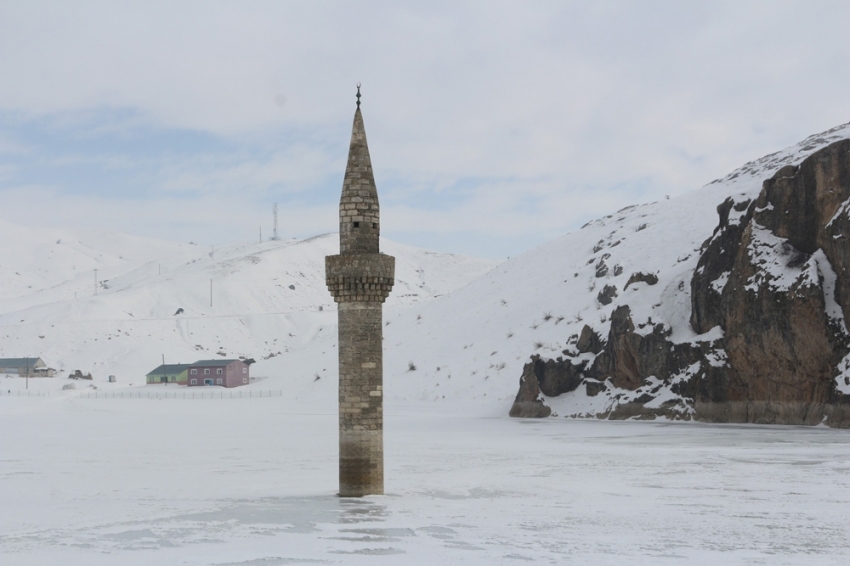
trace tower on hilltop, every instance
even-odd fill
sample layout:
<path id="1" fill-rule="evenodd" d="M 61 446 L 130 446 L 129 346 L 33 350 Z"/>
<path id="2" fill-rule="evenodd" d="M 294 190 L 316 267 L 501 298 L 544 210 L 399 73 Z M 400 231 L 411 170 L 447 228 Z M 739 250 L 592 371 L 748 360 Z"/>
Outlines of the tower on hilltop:
<path id="1" fill-rule="evenodd" d="M 379 252 L 380 217 L 378 199 L 360 106 L 360 83 L 357 87 L 357 107 L 355 112 L 348 159 L 340 202 L 340 254 L 325 257 L 326 283 L 338 306 L 339 404 L 339 496 L 354 497 L 383 493 L 383 385 L 382 356 L 382 306 L 394 284 L 394 258 Z"/>

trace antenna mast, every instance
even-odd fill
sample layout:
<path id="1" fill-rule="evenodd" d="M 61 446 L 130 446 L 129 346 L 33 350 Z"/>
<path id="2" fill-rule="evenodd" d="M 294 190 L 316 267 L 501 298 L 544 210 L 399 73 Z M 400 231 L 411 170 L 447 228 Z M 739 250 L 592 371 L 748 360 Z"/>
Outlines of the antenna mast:
<path id="1" fill-rule="evenodd" d="M 278 229 L 278 207 L 277 203 L 273 203 L 273 214 L 274 220 L 273 235 L 271 239 L 275 241 L 279 240 Z"/>

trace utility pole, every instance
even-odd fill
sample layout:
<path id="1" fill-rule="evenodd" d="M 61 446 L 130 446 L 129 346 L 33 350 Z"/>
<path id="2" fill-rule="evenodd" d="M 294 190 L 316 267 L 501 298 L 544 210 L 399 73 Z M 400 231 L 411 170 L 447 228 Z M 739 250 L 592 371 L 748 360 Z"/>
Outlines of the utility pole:
<path id="1" fill-rule="evenodd" d="M 278 207 L 277 203 L 273 203 L 273 212 L 274 222 L 273 231 L 273 235 L 271 239 L 275 241 L 279 240 L 278 227 Z"/>
<path id="2" fill-rule="evenodd" d="M 163 375 L 165 384 L 167 385 L 168 381 L 167 376 L 165 365 L 164 353 L 163 355 L 162 353 L 162 357 Z"/>

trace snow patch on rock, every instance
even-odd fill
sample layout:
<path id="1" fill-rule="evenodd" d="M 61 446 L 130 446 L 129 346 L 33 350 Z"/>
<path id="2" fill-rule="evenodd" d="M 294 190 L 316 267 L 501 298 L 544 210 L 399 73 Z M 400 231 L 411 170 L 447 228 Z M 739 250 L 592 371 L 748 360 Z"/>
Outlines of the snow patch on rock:
<path id="1" fill-rule="evenodd" d="M 711 284 L 712 288 L 717 292 L 721 294 L 728 281 L 731 271 L 727 271 L 722 274 L 715 280 Z"/>
<path id="2" fill-rule="evenodd" d="M 812 283 L 817 282 L 816 271 L 816 264 L 810 260 L 797 267 L 795 260 L 804 255 L 793 247 L 786 239 L 775 236 L 771 231 L 753 221 L 751 230 L 752 236 L 750 244 L 747 250 L 752 264 L 756 269 L 756 273 L 748 279 L 744 288 L 755 293 L 764 285 L 776 292 L 787 292 L 794 284 Z"/>
<path id="3" fill-rule="evenodd" d="M 825 309 L 827 316 L 841 328 L 845 335 L 849 335 L 843 311 L 840 304 L 835 300 L 835 295 L 837 276 L 832 266 L 823 251 L 819 249 L 811 258 L 816 265 L 822 279 L 822 285 L 825 303 Z"/>
<path id="4" fill-rule="evenodd" d="M 844 395 L 850 395 L 850 353 L 839 363 L 838 369 L 838 373 L 835 379 L 836 383 L 836 389 Z"/>
<path id="5" fill-rule="evenodd" d="M 850 218 L 850 198 L 842 203 L 839 207 L 836 212 L 826 225 L 825 227 L 828 228 L 832 225 L 834 221 L 843 216 Z"/>

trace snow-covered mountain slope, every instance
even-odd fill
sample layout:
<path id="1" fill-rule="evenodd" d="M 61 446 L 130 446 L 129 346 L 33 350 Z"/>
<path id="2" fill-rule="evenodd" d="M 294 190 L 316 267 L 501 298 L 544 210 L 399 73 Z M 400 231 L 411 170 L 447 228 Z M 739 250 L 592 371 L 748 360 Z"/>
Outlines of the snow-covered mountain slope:
<path id="1" fill-rule="evenodd" d="M 314 382 L 315 376 L 337 371 L 335 363 L 329 362 L 336 338 L 336 309 L 324 281 L 324 256 L 338 253 L 338 235 L 328 234 L 301 241 L 272 241 L 207 248 L 112 236 L 107 244 L 84 247 L 80 239 L 65 234 L 59 245 L 51 234 L 16 253 L 12 246 L 5 248 L 4 288 L 13 288 L 0 304 L 0 357 L 39 356 L 64 374 L 73 369 L 91 370 L 100 381 L 115 373 L 123 384 L 142 385 L 146 373 L 160 363 L 163 354 L 168 362 L 188 362 L 217 355 L 255 357 L 258 361 L 252 374 L 275 378 L 263 387 L 286 388 L 298 375 Z M 426 251 L 384 240 L 382 250 L 396 257 L 397 284 L 385 307 L 400 310 L 451 292 L 490 270 L 498 262 Z M 95 296 L 93 287 L 94 267 L 104 276 Z M 4 233 L 16 234 L 17 227 L 4 224 Z M 22 228 L 16 242 L 32 237 Z M 16 277 L 24 278 L 28 286 L 14 285 Z M 62 258 L 53 271 L 54 257 Z"/>
<path id="2" fill-rule="evenodd" d="M 764 181 L 784 166 L 798 164 L 814 152 L 838 140 L 850 137 L 850 123 L 810 137 L 787 149 L 748 163 L 725 177 L 677 198 L 626 208 L 510 260 L 464 288 L 438 300 L 418 306 L 389 318 L 385 336 L 386 349 L 385 370 L 391 377 L 387 394 L 395 388 L 422 399 L 495 398 L 507 409 L 517 392 L 517 382 L 532 353 L 555 359 L 565 350 L 575 353 L 575 341 L 585 324 L 607 337 L 611 314 L 619 305 L 629 304 L 636 326 L 649 322 L 646 331 L 661 322 L 670 333 L 670 342 L 677 343 L 713 338 L 695 335 L 690 325 L 690 280 L 699 259 L 700 247 L 718 225 L 717 206 L 730 196 L 737 202 L 756 198 Z M 595 414 L 611 404 L 606 394 L 588 398 L 583 389 L 548 401 L 561 414 Z M 634 273 L 656 274 L 658 284 L 627 283 Z M 617 296 L 606 306 L 597 299 L 606 286 L 616 287 Z M 411 362 L 416 371 L 407 371 Z"/>
<path id="3" fill-rule="evenodd" d="M 96 277 L 102 281 L 134 270 L 147 263 L 166 257 L 178 257 L 197 248 L 192 245 L 152 239 L 145 239 L 118 233 L 82 229 L 71 231 L 42 226 L 35 217 L 29 225 L 17 225 L 0 219 L 0 313 L 36 304 L 49 303 L 73 297 L 76 292 L 80 297 L 95 293 L 95 269 L 99 270 Z"/>

